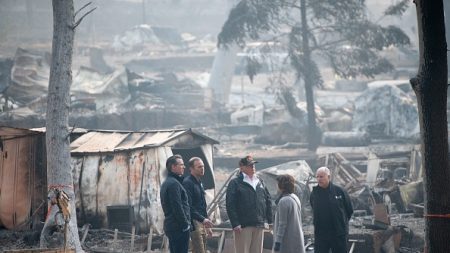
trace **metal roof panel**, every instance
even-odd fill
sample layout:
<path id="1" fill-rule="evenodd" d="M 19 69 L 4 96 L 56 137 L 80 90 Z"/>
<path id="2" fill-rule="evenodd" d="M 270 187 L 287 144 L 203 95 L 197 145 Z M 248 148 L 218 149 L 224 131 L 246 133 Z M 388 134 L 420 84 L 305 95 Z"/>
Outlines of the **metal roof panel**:
<path id="1" fill-rule="evenodd" d="M 172 129 L 170 130 L 155 130 L 139 132 L 121 131 L 92 131 L 83 135 L 71 143 L 71 153 L 93 153 L 112 152 L 125 150 L 129 150 L 146 147 L 147 148 L 161 146 L 170 141 L 183 135 L 188 133 L 205 140 L 214 144 L 218 143 L 218 142 L 206 136 L 200 134 L 189 129 Z"/>
<path id="2" fill-rule="evenodd" d="M 70 147 L 75 148 L 70 152 L 107 152 L 114 151 L 117 146 L 126 138 L 128 137 L 129 133 L 119 133 L 111 132 L 113 133 L 95 132 L 90 132 L 84 135 L 83 135 L 73 142 Z"/>

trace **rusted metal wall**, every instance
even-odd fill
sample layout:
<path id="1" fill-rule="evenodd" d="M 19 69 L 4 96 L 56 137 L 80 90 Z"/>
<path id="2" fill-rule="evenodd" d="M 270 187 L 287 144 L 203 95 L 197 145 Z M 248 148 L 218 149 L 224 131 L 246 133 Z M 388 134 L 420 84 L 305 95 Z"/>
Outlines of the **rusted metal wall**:
<path id="1" fill-rule="evenodd" d="M 148 231 L 151 226 L 161 232 L 164 217 L 160 206 L 159 193 L 161 181 L 163 180 L 165 169 L 165 162 L 168 157 L 172 155 L 171 147 L 156 147 L 158 148 L 142 149 L 126 152 L 121 152 L 110 154 L 92 154 L 81 156 L 72 156 L 72 163 L 74 175 L 75 189 L 77 198 L 76 205 L 79 210 L 79 222 L 87 222 L 99 227 L 105 227 L 108 225 L 107 216 L 107 206 L 120 205 L 130 205 L 134 207 L 136 220 L 136 225 L 140 231 Z M 142 192 L 141 190 L 141 182 L 143 182 Z"/>

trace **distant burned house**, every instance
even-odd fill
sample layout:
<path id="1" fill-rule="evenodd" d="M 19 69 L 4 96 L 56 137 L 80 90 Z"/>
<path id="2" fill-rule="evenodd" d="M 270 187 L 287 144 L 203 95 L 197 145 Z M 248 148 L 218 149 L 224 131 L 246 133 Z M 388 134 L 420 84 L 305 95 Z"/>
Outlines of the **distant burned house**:
<path id="1" fill-rule="evenodd" d="M 160 186 L 166 175 L 165 163 L 167 158 L 174 154 L 180 154 L 184 157 L 186 165 L 190 157 L 197 156 L 203 159 L 205 163 L 205 174 L 203 181 L 205 189 L 213 191 L 215 186 L 212 155 L 213 145 L 219 142 L 189 129 L 176 130 L 159 130 L 140 132 L 106 131 L 93 131 L 86 134 L 71 143 L 72 164 L 77 200 L 76 204 L 79 223 L 88 222 L 96 227 L 105 227 L 116 228 L 131 231 L 131 226 L 135 224 L 139 231 L 147 231 L 151 226 L 159 231 L 162 231 L 163 213 L 160 205 L 159 194 Z M 184 173 L 189 173 L 188 167 Z"/>

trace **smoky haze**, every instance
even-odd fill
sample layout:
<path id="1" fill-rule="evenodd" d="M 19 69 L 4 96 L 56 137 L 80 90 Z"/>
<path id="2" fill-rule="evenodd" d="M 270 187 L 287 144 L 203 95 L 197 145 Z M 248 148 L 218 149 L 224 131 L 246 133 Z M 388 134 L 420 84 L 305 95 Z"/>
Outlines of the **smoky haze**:
<path id="1" fill-rule="evenodd" d="M 99 43 L 113 40 L 114 36 L 123 32 L 137 25 L 144 24 L 174 28 L 181 33 L 189 33 L 195 36 L 201 37 L 209 35 L 215 38 L 227 16 L 232 1 L 220 0 L 197 0 L 193 1 L 175 0 L 99 0 L 87 1 L 75 0 L 75 11 L 87 3 L 92 2 L 91 6 L 98 8 L 86 17 L 77 29 L 75 43 Z M 47 43 L 51 41 L 53 29 L 52 24 L 52 6 L 50 0 L 0 0 L 0 40 L 2 53 L 10 55 L 14 53 L 15 49 L 5 50 L 4 46 L 8 44 L 25 47 L 30 43 Z"/>
<path id="2" fill-rule="evenodd" d="M 77 30 L 75 41 L 79 43 L 92 43 L 112 40 L 115 34 L 119 34 L 136 25 L 145 24 L 156 26 L 174 27 L 179 33 L 190 33 L 199 37 L 210 35 L 215 39 L 228 15 L 230 9 L 236 1 L 231 0 L 103 0 L 74 0 L 76 11 L 88 2 L 92 2 L 91 6 L 98 7 L 95 11 L 86 17 Z M 0 0 L 0 43 L 4 45 L 8 42 L 16 42 L 16 45 L 25 45 L 30 42 L 41 42 L 46 43 L 52 39 L 52 11 L 51 0 Z M 402 18 L 383 19 L 382 21 L 403 27 L 414 43 L 416 39 L 416 23 L 414 8 L 410 7 Z M 380 18 L 382 10 L 390 3 L 381 3 L 377 1 L 367 1 L 368 16 L 374 19 Z"/>

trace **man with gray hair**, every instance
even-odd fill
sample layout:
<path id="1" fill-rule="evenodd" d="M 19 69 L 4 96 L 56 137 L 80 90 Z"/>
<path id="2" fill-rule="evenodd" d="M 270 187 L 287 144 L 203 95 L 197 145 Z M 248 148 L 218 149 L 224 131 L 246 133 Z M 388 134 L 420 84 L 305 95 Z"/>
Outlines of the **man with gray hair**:
<path id="1" fill-rule="evenodd" d="M 348 193 L 342 188 L 333 184 L 331 181 L 330 170 L 326 167 L 320 167 L 316 172 L 316 177 L 318 185 L 314 187 L 310 197 L 310 202 L 313 209 L 315 248 L 315 253 L 329 253 L 330 248 L 332 253 L 347 253 L 348 226 L 348 222 L 353 212 L 352 204 Z"/>

